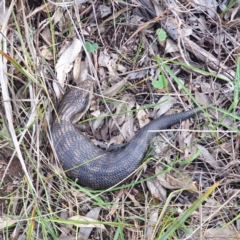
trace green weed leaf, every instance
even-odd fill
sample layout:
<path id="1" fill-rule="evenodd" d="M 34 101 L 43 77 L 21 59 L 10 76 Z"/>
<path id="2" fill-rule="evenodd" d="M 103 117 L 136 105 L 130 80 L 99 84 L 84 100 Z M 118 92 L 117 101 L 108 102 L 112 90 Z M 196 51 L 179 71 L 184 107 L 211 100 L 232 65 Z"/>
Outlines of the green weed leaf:
<path id="1" fill-rule="evenodd" d="M 159 75 L 158 78 L 158 80 L 156 81 L 152 81 L 152 86 L 153 84 L 154 88 L 158 89 L 162 89 L 167 87 L 167 83 L 166 79 L 163 75 Z"/>
<path id="2" fill-rule="evenodd" d="M 166 32 L 162 29 L 158 28 L 156 31 L 157 36 L 159 41 L 165 41 L 167 37 L 167 36 Z"/>
<path id="3" fill-rule="evenodd" d="M 93 52 L 97 51 L 99 47 L 97 43 L 95 43 L 91 44 L 90 42 L 86 42 L 85 45 L 86 50 L 89 52 Z"/>

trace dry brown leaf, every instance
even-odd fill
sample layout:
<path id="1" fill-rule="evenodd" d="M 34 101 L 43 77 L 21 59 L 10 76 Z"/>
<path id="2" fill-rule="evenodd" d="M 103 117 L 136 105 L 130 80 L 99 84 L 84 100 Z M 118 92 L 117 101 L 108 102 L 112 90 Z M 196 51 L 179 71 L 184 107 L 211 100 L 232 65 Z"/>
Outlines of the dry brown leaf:
<path id="1" fill-rule="evenodd" d="M 98 62 L 100 67 L 106 67 L 108 70 L 109 75 L 114 79 L 117 78 L 116 70 L 118 69 L 118 65 L 119 57 L 117 54 L 112 53 L 108 54 L 109 53 L 105 50 L 99 53 Z M 125 67 L 120 67 L 120 69 L 125 69 L 123 68 Z M 126 70 L 122 70 L 124 71 Z"/>
<path id="2" fill-rule="evenodd" d="M 104 112 L 100 112 L 100 110 L 97 110 L 91 113 L 91 115 L 95 117 L 96 117 L 98 118 L 93 121 L 92 121 L 91 125 L 93 133 L 94 132 L 101 126 L 102 126 L 104 122 L 104 118 L 100 116 L 104 116 L 107 114 Z"/>
<path id="3" fill-rule="evenodd" d="M 112 85 L 113 86 L 103 91 L 103 95 L 109 97 L 114 95 L 118 93 L 121 88 L 127 83 L 127 78 L 124 79 Z"/>
<path id="4" fill-rule="evenodd" d="M 71 229 L 64 224 L 60 224 L 61 234 L 59 238 L 64 237 L 68 235 L 70 233 Z M 69 212 L 66 210 L 62 211 L 60 214 L 60 218 L 66 220 L 69 216 Z"/>
<path id="5" fill-rule="evenodd" d="M 185 120 L 187 121 L 183 121 L 181 124 L 181 128 L 185 130 L 180 131 L 179 134 L 179 145 L 180 149 L 185 149 L 186 146 L 184 141 L 185 141 L 185 139 L 188 137 L 189 133 L 187 130 L 189 130 L 189 120 Z M 188 142 L 189 144 L 189 141 L 186 141 L 187 144 Z"/>
<path id="6" fill-rule="evenodd" d="M 40 48 L 41 54 L 46 60 L 52 60 L 53 59 L 53 55 L 51 51 L 51 48 L 49 48 L 45 45 L 44 45 Z"/>
<path id="7" fill-rule="evenodd" d="M 221 119 L 221 123 L 226 126 L 234 126 L 234 119 L 232 117 L 228 116 L 226 116 L 222 121 Z M 210 109 L 209 108 L 209 112 L 212 114 L 210 115 L 216 117 L 214 118 L 218 120 L 222 118 L 224 114 L 218 111 L 217 111 Z"/>
<path id="8" fill-rule="evenodd" d="M 153 197 L 155 197 L 157 199 L 162 201 L 163 203 L 166 199 L 166 197 L 167 193 L 165 188 L 163 188 L 158 179 L 152 179 L 147 181 L 147 186 Z"/>
<path id="9" fill-rule="evenodd" d="M 80 74 L 81 66 L 81 54 L 78 55 L 80 56 L 77 56 L 74 62 L 72 74 L 73 74 L 73 78 L 74 82 L 77 82 L 79 78 Z"/>
<path id="10" fill-rule="evenodd" d="M 196 145 L 193 145 L 194 140 L 194 136 L 191 132 L 184 140 L 184 146 L 185 144 L 184 153 L 184 159 L 188 159 L 190 158 L 196 153 L 197 149 L 195 146 Z"/>
<path id="11" fill-rule="evenodd" d="M 227 226 L 222 229 L 220 227 L 218 228 L 213 228 L 205 230 L 204 235 L 205 239 L 210 240 L 224 240 L 222 239 L 231 240 L 235 240 L 240 239 L 240 232 L 235 229 L 237 228 L 232 228 L 231 226 Z"/>
<path id="12" fill-rule="evenodd" d="M 113 204 L 114 203 L 112 207 L 111 208 L 111 209 L 106 217 L 106 219 L 110 219 L 111 216 L 118 210 L 119 206 L 119 202 L 121 198 L 122 198 L 124 194 L 124 190 L 120 190 L 117 195 L 116 197 L 117 198 L 113 200 Z"/>
<path id="13" fill-rule="evenodd" d="M 74 240 L 77 238 L 70 236 L 61 236 L 63 237 L 58 237 L 57 240 Z"/>
<path id="14" fill-rule="evenodd" d="M 215 217 L 217 217 L 221 215 L 221 212 L 217 211 L 219 208 L 219 203 L 215 201 L 214 200 L 209 198 L 208 200 L 207 198 L 202 208 L 201 214 L 202 218 L 202 220 L 203 222 L 207 220 L 209 217 L 210 216 L 214 214 Z M 199 217 L 199 212 L 198 212 L 194 215 L 197 217 Z"/>
<path id="15" fill-rule="evenodd" d="M 112 137 L 108 144 L 108 147 L 113 144 L 113 145 L 122 144 L 124 140 L 124 136 L 123 138 L 122 134 L 119 134 L 119 135 Z"/>
<path id="16" fill-rule="evenodd" d="M 147 75 L 148 71 L 146 70 L 141 70 L 143 71 L 139 71 L 133 72 L 127 75 L 127 78 L 130 80 L 140 79 L 145 77 Z"/>
<path id="17" fill-rule="evenodd" d="M 122 73 L 125 73 L 127 70 L 127 68 L 120 64 L 117 64 L 117 70 Z"/>
<path id="18" fill-rule="evenodd" d="M 89 238 L 90 235 L 92 230 L 94 227 L 99 228 L 102 230 L 106 230 L 104 225 L 102 224 L 90 224 L 92 227 L 89 226 L 89 223 L 87 226 L 80 225 L 79 234 L 80 236 L 85 238 Z M 100 211 L 101 211 L 101 207 L 97 207 L 92 209 L 85 215 L 87 216 L 82 219 L 88 219 L 86 220 L 91 221 L 93 220 L 97 222 L 99 222 L 95 220 L 98 219 Z"/>
<path id="19" fill-rule="evenodd" d="M 136 200 L 135 196 L 133 195 L 129 192 L 128 193 L 126 189 L 125 192 L 126 196 L 130 198 L 133 203 L 135 207 L 140 207 L 141 208 L 142 207 L 140 203 Z"/>
<path id="20" fill-rule="evenodd" d="M 192 4 L 195 8 L 196 9 L 200 10 L 200 12 L 204 12 L 205 11 L 207 12 L 209 16 L 213 18 L 215 16 L 218 5 L 218 3 L 214 0 L 193 0 L 192 3 Z M 196 5 L 194 4 L 195 2 L 196 4 Z"/>
<path id="21" fill-rule="evenodd" d="M 72 44 L 63 52 L 58 61 L 56 65 L 57 79 L 60 86 L 61 87 L 63 88 L 66 78 L 67 73 L 69 73 L 73 66 L 72 64 L 75 60 L 80 52 L 82 48 L 82 44 L 81 41 L 75 38 L 74 37 Z M 57 83 L 53 82 L 53 87 L 57 97 L 60 98 L 61 94 L 60 90 Z"/>
<path id="22" fill-rule="evenodd" d="M 138 120 L 140 128 L 144 127 L 146 125 L 150 122 L 149 117 L 149 112 L 148 114 L 147 110 L 140 109 L 142 110 L 138 110 L 136 117 Z M 139 107 L 141 106 L 137 105 L 137 109 L 139 109 Z"/>
<path id="23" fill-rule="evenodd" d="M 211 92 L 212 88 L 210 84 L 206 82 L 204 82 L 201 76 L 197 78 L 197 84 L 200 84 L 202 92 L 204 93 L 207 92 Z"/>
<path id="24" fill-rule="evenodd" d="M 109 62 L 111 57 L 110 56 L 105 49 L 104 51 L 100 51 L 98 60 L 99 66 L 106 67 L 110 66 L 109 65 Z"/>
<path id="25" fill-rule="evenodd" d="M 180 52 L 179 51 L 177 44 L 173 41 L 174 40 L 168 38 L 166 42 L 165 50 L 165 54 L 170 53 Z"/>
<path id="26" fill-rule="evenodd" d="M 111 8 L 105 5 L 99 5 L 99 9 L 101 17 L 102 18 L 103 18 L 111 14 L 112 12 Z"/>
<path id="27" fill-rule="evenodd" d="M 211 104 L 211 102 L 210 97 L 203 93 L 199 93 L 197 90 L 195 93 L 195 98 L 197 102 L 201 105 L 206 106 L 210 104 Z"/>
<path id="28" fill-rule="evenodd" d="M 154 114 L 156 118 L 158 118 L 164 114 L 173 106 L 176 101 L 175 99 L 169 96 L 164 96 L 159 99 L 158 103 L 162 103 L 161 104 L 157 104 L 154 108 Z"/>
<path id="29" fill-rule="evenodd" d="M 125 114 L 114 116 L 115 120 L 114 122 L 112 119 L 109 122 L 109 128 L 111 132 L 115 127 L 116 122 L 120 127 L 121 132 L 122 133 L 110 139 L 109 145 L 114 144 L 121 144 L 125 139 L 127 143 L 128 142 L 133 138 L 135 134 L 132 113 L 128 112 Z M 116 109 L 116 114 L 117 114 L 123 111 L 129 111 L 134 107 L 135 103 L 135 99 L 132 95 L 128 94 L 125 94 L 122 99 L 122 103 L 118 104 L 117 108 Z"/>
<path id="30" fill-rule="evenodd" d="M 125 12 L 130 10 L 132 7 L 128 6 L 129 7 L 126 7 L 122 9 L 117 12 L 115 12 L 112 14 L 111 15 L 111 16 L 104 20 L 99 26 L 100 31 L 102 32 L 106 29 L 104 29 L 104 25 L 109 21 L 114 20 L 116 20 L 117 16 L 118 17 Z"/>
<path id="31" fill-rule="evenodd" d="M 46 26 L 41 33 L 41 36 L 48 46 L 51 46 L 52 44 L 52 39 L 51 32 L 49 26 Z"/>
<path id="32" fill-rule="evenodd" d="M 223 74 L 225 79 L 230 80 L 234 80 L 235 76 L 235 72 L 230 69 L 221 62 L 214 56 L 208 51 L 207 51 L 200 46 L 199 45 L 188 38 L 185 37 L 183 33 L 184 31 L 184 27 L 182 30 L 182 26 L 180 27 L 179 28 L 179 23 L 176 19 L 172 17 L 168 17 L 167 21 L 165 21 L 164 25 L 168 35 L 174 40 L 177 41 L 178 39 L 182 39 L 184 46 L 187 50 L 191 52 L 202 61 L 207 63 L 209 67 L 215 71 L 218 71 L 215 73 L 219 75 L 219 68 L 219 66 L 222 70 L 220 74 Z M 168 1 L 165 1 L 166 4 L 169 4 Z"/>
<path id="33" fill-rule="evenodd" d="M 112 120 L 109 124 L 109 128 L 112 129 L 115 125 L 116 123 L 120 126 L 124 123 L 126 118 L 126 114 L 120 114 L 122 115 L 118 115 L 114 116 L 115 121 Z M 116 114 L 118 113 L 118 108 L 120 111 L 121 107 L 117 107 Z"/>
<path id="34" fill-rule="evenodd" d="M 121 133 L 123 133 L 116 136 L 112 137 L 108 145 L 110 146 L 112 144 L 122 144 L 125 139 L 127 143 L 128 142 L 135 136 L 133 121 L 133 118 L 127 115 L 125 118 L 125 122 L 124 123 L 121 127 Z"/>
<path id="35" fill-rule="evenodd" d="M 148 240 L 152 239 L 152 235 L 154 230 L 154 228 L 158 220 L 158 216 L 159 216 L 158 212 L 156 209 L 150 212 L 147 227 L 146 225 L 145 239 L 150 239 Z"/>
<path id="36" fill-rule="evenodd" d="M 220 152 L 224 153 L 228 153 L 230 155 L 232 154 L 233 148 L 233 144 L 231 139 L 227 141 L 222 143 L 223 144 L 218 145 L 217 148 L 216 148 L 213 150 L 213 154 L 216 155 Z"/>
<path id="37" fill-rule="evenodd" d="M 157 179 L 161 185 L 165 188 L 174 190 L 177 189 L 185 189 L 195 191 L 193 192 L 197 191 L 197 189 L 194 183 L 191 179 L 187 174 L 184 174 L 180 175 L 174 172 L 175 173 L 171 172 L 169 173 L 165 173 L 157 176 Z M 157 174 L 163 171 L 163 168 L 159 166 L 155 168 L 155 174 Z"/>
<path id="38" fill-rule="evenodd" d="M 131 117 L 132 117 L 132 113 L 129 112 L 129 113 L 118 115 L 120 113 L 125 111 L 129 111 L 135 106 L 136 102 L 136 100 L 132 94 L 124 94 L 122 98 L 122 103 L 118 104 L 117 109 L 116 107 L 116 112 L 117 116 L 115 118 L 116 122 L 120 125 L 122 125 L 124 122 L 127 114 L 128 115 Z"/>
<path id="39" fill-rule="evenodd" d="M 200 155 L 203 159 L 206 162 L 211 165 L 214 169 L 218 169 L 219 168 L 219 164 L 218 163 L 209 151 L 203 146 L 199 144 L 197 144 L 196 147 L 201 151 Z"/>
<path id="40" fill-rule="evenodd" d="M 185 173 L 183 174 L 179 174 L 175 172 L 173 173 L 167 173 L 166 176 L 166 181 L 175 189 L 187 189 L 185 190 L 196 192 L 198 190 L 195 183 L 190 179 L 192 178 Z"/>
<path id="41" fill-rule="evenodd" d="M 134 127 L 134 122 L 132 117 L 128 115 L 127 114 L 125 121 L 125 122 L 122 126 L 121 128 L 122 132 L 124 135 L 127 142 L 128 142 L 135 136 Z"/>
<path id="42" fill-rule="evenodd" d="M 0 229 L 5 229 L 3 228 L 9 227 L 18 222 L 15 218 L 14 220 L 11 216 L 4 217 L 2 215 L 0 218 Z"/>

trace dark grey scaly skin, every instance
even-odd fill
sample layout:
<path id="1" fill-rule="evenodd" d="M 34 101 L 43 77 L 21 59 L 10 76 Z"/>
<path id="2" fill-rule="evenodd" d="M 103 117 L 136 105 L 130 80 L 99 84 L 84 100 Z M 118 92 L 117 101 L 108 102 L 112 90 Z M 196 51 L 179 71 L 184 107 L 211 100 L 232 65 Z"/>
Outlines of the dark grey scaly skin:
<path id="1" fill-rule="evenodd" d="M 153 137 L 154 133 L 147 131 L 151 130 L 159 130 L 167 128 L 175 124 L 190 118 L 202 111 L 200 109 L 196 109 L 176 114 L 161 117 L 152 121 L 140 130 L 138 132 L 135 137 L 131 140 L 125 148 L 116 152 L 108 152 L 100 149 L 96 146 L 76 129 L 72 123 L 76 114 L 81 113 L 81 117 L 85 112 L 89 105 L 92 89 L 92 83 L 90 80 L 86 80 L 81 84 L 82 89 L 86 89 L 87 91 L 76 89 L 65 94 L 59 106 L 58 113 L 58 119 L 56 118 L 51 129 L 55 149 L 60 162 L 71 178 L 76 179 L 82 185 L 95 189 L 106 189 L 117 184 L 132 174 L 141 164 L 141 162 L 148 148 L 148 146 Z"/>

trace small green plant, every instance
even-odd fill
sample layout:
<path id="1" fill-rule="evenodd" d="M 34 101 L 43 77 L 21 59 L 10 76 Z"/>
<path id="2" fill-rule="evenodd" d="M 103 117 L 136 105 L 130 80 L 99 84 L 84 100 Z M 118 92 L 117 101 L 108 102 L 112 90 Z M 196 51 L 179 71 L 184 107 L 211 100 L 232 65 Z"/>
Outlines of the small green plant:
<path id="1" fill-rule="evenodd" d="M 89 51 L 90 53 L 93 52 L 97 51 L 99 47 L 97 43 L 93 43 L 93 44 L 89 42 L 87 42 L 85 43 L 85 47 L 88 53 Z"/>
<path id="2" fill-rule="evenodd" d="M 167 87 L 167 82 L 166 78 L 162 75 L 160 75 L 159 74 L 158 79 L 157 81 L 152 81 L 152 84 L 154 88 L 158 89 L 162 89 Z"/>
<path id="3" fill-rule="evenodd" d="M 157 36 L 159 41 L 161 41 L 161 42 L 166 40 L 167 36 L 166 31 L 162 30 L 164 29 L 158 28 L 156 31 Z"/>

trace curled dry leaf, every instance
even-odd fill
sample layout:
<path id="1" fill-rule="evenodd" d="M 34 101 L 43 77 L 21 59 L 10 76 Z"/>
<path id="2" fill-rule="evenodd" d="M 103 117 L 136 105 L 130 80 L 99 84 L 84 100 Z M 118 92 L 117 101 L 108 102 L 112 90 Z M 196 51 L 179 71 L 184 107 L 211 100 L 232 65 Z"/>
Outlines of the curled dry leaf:
<path id="1" fill-rule="evenodd" d="M 149 112 L 148 114 L 147 110 L 140 109 L 142 110 L 138 110 L 137 114 L 136 118 L 137 117 L 139 124 L 140 128 L 144 127 L 146 125 L 150 122 L 149 117 Z M 137 110 L 139 107 L 139 105 L 137 105 Z"/>
<path id="2" fill-rule="evenodd" d="M 106 67 L 110 66 L 109 65 L 109 62 L 111 57 L 110 56 L 105 49 L 103 52 L 102 50 L 99 54 L 99 56 L 98 60 L 99 66 Z"/>
<path id="3" fill-rule="evenodd" d="M 216 218 L 220 216 L 221 214 L 222 213 L 218 211 L 219 207 L 219 203 L 214 200 L 209 198 L 210 199 L 206 199 L 205 203 L 203 204 L 201 213 L 202 219 L 203 222 L 207 221 L 207 220 L 209 217 L 210 216 L 214 213 L 214 217 Z M 195 212 L 195 216 L 198 217 L 199 217 L 199 212 Z"/>
<path id="4" fill-rule="evenodd" d="M 68 235 L 70 232 L 71 231 L 70 228 L 66 227 L 66 225 L 64 224 L 60 224 L 61 233 L 60 238 Z M 69 216 L 69 212 L 67 210 L 63 210 L 60 214 L 60 218 L 66 220 Z"/>
<path id="5" fill-rule="evenodd" d="M 63 16 L 63 12 L 62 8 L 56 8 L 56 11 L 54 11 L 54 16 L 53 14 L 52 19 L 54 23 L 54 25 L 58 23 L 60 21 L 61 23 L 60 19 L 61 20 Z M 60 30 L 61 32 L 61 29 Z"/>
<path id="6" fill-rule="evenodd" d="M 127 83 L 127 78 L 124 79 L 112 85 L 113 86 L 103 91 L 103 95 L 109 97 L 114 95 L 118 93 L 121 88 Z"/>
<path id="7" fill-rule="evenodd" d="M 147 75 L 148 71 L 147 70 L 143 70 L 141 71 L 133 72 L 127 75 L 127 78 L 130 80 L 140 79 L 145 77 Z"/>
<path id="8" fill-rule="evenodd" d="M 73 66 L 72 64 L 73 62 L 77 57 L 82 48 L 82 44 L 81 41 L 75 38 L 74 37 L 72 44 L 63 52 L 58 61 L 56 65 L 57 79 L 60 86 L 61 87 L 63 88 L 66 78 L 67 73 L 71 70 Z M 53 82 L 53 87 L 57 97 L 60 98 L 61 94 L 60 90 L 57 83 Z"/>
<path id="9" fill-rule="evenodd" d="M 3 228 L 9 227 L 16 223 L 17 221 L 17 220 L 13 218 L 17 218 L 15 217 L 7 216 L 6 218 L 2 216 L 1 218 L 0 216 L 0 229 L 5 229 Z"/>
<path id="10" fill-rule="evenodd" d="M 198 190 L 197 189 L 194 183 L 188 175 L 184 173 L 185 174 L 181 174 L 181 175 L 175 172 L 168 172 L 170 173 L 165 173 L 157 176 L 157 179 L 160 185 L 161 184 L 164 188 L 169 189 L 175 190 L 176 189 L 184 189 L 194 191 L 194 192 Z M 155 174 L 158 174 L 163 171 L 163 168 L 159 166 L 157 166 L 155 170 Z"/>
<path id="11" fill-rule="evenodd" d="M 125 73 L 127 70 L 127 68 L 120 64 L 117 65 L 117 70 L 122 73 Z"/>
<path id="12" fill-rule="evenodd" d="M 103 224 L 99 224 L 95 225 L 93 223 L 93 227 L 90 227 L 89 225 L 85 227 L 81 225 L 80 227 L 79 234 L 80 236 L 86 238 L 84 239 L 88 239 L 90 235 L 93 228 L 94 227 L 98 228 L 102 230 L 106 230 Z M 86 215 L 87 219 L 91 220 L 91 221 L 93 220 L 97 222 L 96 219 L 98 219 L 101 208 L 102 207 L 98 207 L 91 209 Z"/>
<path id="13" fill-rule="evenodd" d="M 116 136 L 115 136 L 110 140 L 109 145 L 114 144 L 121 144 L 125 139 L 128 142 L 134 137 L 135 133 L 133 129 L 134 128 L 133 119 L 133 118 L 128 115 L 125 117 L 125 121 L 124 123 L 121 127 L 121 133 L 123 133 Z"/>
<path id="14" fill-rule="evenodd" d="M 203 93 L 199 93 L 197 90 L 195 93 L 195 98 L 197 102 L 201 105 L 206 106 L 210 104 L 211 104 L 211 102 L 210 97 Z"/>
<path id="15" fill-rule="evenodd" d="M 53 59 L 53 55 L 50 48 L 49 48 L 45 45 L 41 47 L 40 52 L 41 50 L 41 55 L 47 60 L 52 60 Z"/>
<path id="16" fill-rule="evenodd" d="M 216 147 L 213 151 L 213 154 L 217 156 L 217 154 L 221 153 L 219 152 L 223 153 L 226 153 L 230 155 L 232 154 L 233 148 L 233 144 L 231 139 L 227 140 L 229 141 L 224 142 Z"/>
<path id="17" fill-rule="evenodd" d="M 132 117 L 132 114 L 129 112 L 128 112 L 125 114 L 117 115 L 122 112 L 129 111 L 135 106 L 136 102 L 136 101 L 133 95 L 126 93 L 128 94 L 124 94 L 121 99 L 122 102 L 121 103 L 117 105 L 116 112 L 115 112 L 116 114 L 115 119 L 118 124 L 121 125 L 124 123 L 127 114 L 128 115 L 131 117 Z"/>
<path id="18" fill-rule="evenodd" d="M 126 68 L 118 63 L 119 59 L 118 55 L 113 53 L 109 54 L 108 54 L 106 50 L 102 51 L 101 51 L 98 58 L 98 62 L 100 67 L 106 67 L 108 70 L 109 74 L 112 78 L 116 78 L 117 74 L 116 72 L 117 70 L 121 72 L 125 72 L 126 70 Z"/>
<path id="19" fill-rule="evenodd" d="M 168 33 L 172 38 L 175 42 L 179 37 L 178 28 L 178 23 L 176 19 L 172 17 L 169 17 L 166 22 L 165 27 L 165 28 Z"/>
<path id="20" fill-rule="evenodd" d="M 193 144 L 195 139 L 194 134 L 192 133 L 190 133 L 186 130 L 189 130 L 189 120 L 183 121 L 181 125 L 183 130 L 179 133 L 179 145 L 180 149 L 184 149 L 184 157 L 185 159 L 189 159 L 190 158 L 196 154 L 197 149 L 196 145 Z"/>
<path id="21" fill-rule="evenodd" d="M 199 144 L 197 144 L 196 147 L 201 151 L 200 155 L 203 159 L 206 162 L 211 165 L 214 169 L 218 169 L 219 168 L 219 164 L 218 163 L 209 151 L 203 146 Z"/>
<path id="22" fill-rule="evenodd" d="M 112 207 L 111 208 L 111 209 L 106 217 L 106 219 L 110 219 L 113 214 L 116 214 L 114 213 L 118 210 L 119 206 L 119 202 L 120 200 L 124 195 L 124 190 L 120 190 L 117 195 L 113 202 L 114 203 Z"/>
<path id="23" fill-rule="evenodd" d="M 236 230 L 235 226 L 234 228 L 230 226 L 225 226 L 222 230 L 219 226 L 219 228 L 212 228 L 205 230 L 204 234 L 204 238 L 209 240 L 228 239 L 230 240 L 237 239 L 235 240 L 240 239 L 240 233 Z"/>
<path id="24" fill-rule="evenodd" d="M 48 46 L 51 46 L 52 44 L 52 39 L 51 32 L 49 26 L 46 26 L 41 33 L 41 35 L 43 39 Z"/>
<path id="25" fill-rule="evenodd" d="M 72 74 L 73 74 L 73 78 L 74 82 L 77 82 L 79 78 L 80 74 L 81 64 L 81 54 L 79 54 L 79 56 L 77 56 L 74 62 Z"/>
<path id="26" fill-rule="evenodd" d="M 88 58 L 84 58 L 86 59 L 83 61 L 81 61 L 80 68 L 80 74 L 78 78 L 79 80 L 83 81 L 89 78 L 88 75 L 89 65 Z M 76 82 L 77 84 L 79 83 L 77 82 Z"/>
<path id="27" fill-rule="evenodd" d="M 158 102 L 160 104 L 157 104 L 154 108 L 154 116 L 155 114 L 156 118 L 158 118 L 164 114 L 173 106 L 176 101 L 175 99 L 169 96 L 164 96 L 160 98 Z"/>
<path id="28" fill-rule="evenodd" d="M 108 144 L 108 147 L 113 144 L 115 145 L 118 144 L 122 144 L 124 140 L 124 138 L 122 134 L 119 134 L 119 135 L 112 137 Z"/>
<path id="29" fill-rule="evenodd" d="M 102 18 L 103 18 L 111 14 L 112 10 L 111 12 L 111 8 L 105 5 L 99 5 L 99 9 L 101 17 Z"/>
<path id="30" fill-rule="evenodd" d="M 195 9 L 199 9 L 201 13 L 203 11 L 206 11 L 207 12 L 209 16 L 213 18 L 215 16 L 218 4 L 215 0 L 193 0 L 192 3 L 193 6 L 195 6 Z"/>
<path id="31" fill-rule="evenodd" d="M 188 147 L 189 146 L 191 145 L 190 139 L 192 138 L 189 139 L 185 142 L 186 139 L 189 134 L 190 133 L 186 130 L 189 130 L 189 120 L 187 120 L 181 123 L 181 128 L 183 129 L 185 129 L 179 132 L 179 145 L 180 149 L 184 149 L 186 147 L 186 143 Z"/>
<path id="32" fill-rule="evenodd" d="M 214 116 L 217 120 L 221 119 L 221 124 L 222 124 L 226 126 L 234 126 L 234 118 L 233 118 L 229 116 L 225 116 L 223 120 L 222 119 L 222 118 L 224 114 L 218 111 L 211 109 L 209 109 L 209 111 L 211 114 L 211 116 Z"/>
<path id="33" fill-rule="evenodd" d="M 184 140 L 184 146 L 185 144 L 184 153 L 184 158 L 187 159 L 191 158 L 196 152 L 197 150 L 198 149 L 194 146 L 196 145 L 193 145 L 194 140 L 194 136 L 191 132 Z"/>
<path id="34" fill-rule="evenodd" d="M 131 112 L 127 112 L 126 114 L 118 115 L 114 117 L 116 121 L 111 121 L 109 125 L 110 131 L 115 127 L 115 123 L 116 123 L 120 126 L 121 132 L 120 134 L 114 137 L 110 140 L 109 145 L 114 144 L 121 144 L 125 139 L 127 143 L 128 142 L 133 138 L 135 134 L 134 129 L 134 121 Z M 121 103 L 117 106 L 116 113 L 117 114 L 124 111 L 129 111 L 133 108 L 135 104 L 135 100 L 133 96 L 129 94 L 125 94 L 122 98 L 122 103 Z"/>
<path id="35" fill-rule="evenodd" d="M 159 216 L 158 212 L 156 209 L 150 212 L 147 227 L 146 225 L 145 239 L 153 239 L 151 238 L 156 224 L 158 220 L 158 216 Z"/>
<path id="36" fill-rule="evenodd" d="M 160 183 L 158 179 L 152 179 L 147 181 L 147 186 L 153 197 L 155 197 L 155 198 L 164 202 L 166 200 L 166 196 L 167 194 L 166 190 Z"/>
<path id="37" fill-rule="evenodd" d="M 72 236 L 64 236 L 57 238 L 57 240 L 75 240 L 76 238 Z"/>
<path id="38" fill-rule="evenodd" d="M 100 116 L 104 116 L 107 114 L 104 112 L 100 112 L 100 110 L 97 110 L 93 112 L 90 114 L 94 116 L 95 117 L 99 117 L 93 121 L 92 121 L 91 125 L 92 127 L 92 131 L 95 132 L 97 128 L 98 129 L 101 125 L 102 126 L 104 122 L 104 118 Z"/>
<path id="39" fill-rule="evenodd" d="M 125 123 L 123 124 L 121 129 L 123 134 L 124 134 L 126 141 L 129 142 L 135 135 L 134 129 L 134 125 L 133 118 L 131 116 L 127 115 L 126 118 Z"/>
<path id="40" fill-rule="evenodd" d="M 170 53 L 171 53 L 174 52 L 172 53 L 179 52 L 179 50 L 177 44 L 172 40 L 168 38 L 166 42 L 165 50 L 165 54 Z"/>
<path id="41" fill-rule="evenodd" d="M 133 203 L 135 207 L 140 207 L 141 208 L 142 207 L 140 203 L 136 200 L 135 196 L 126 190 L 125 191 L 126 196 L 128 196 L 131 200 Z"/>

